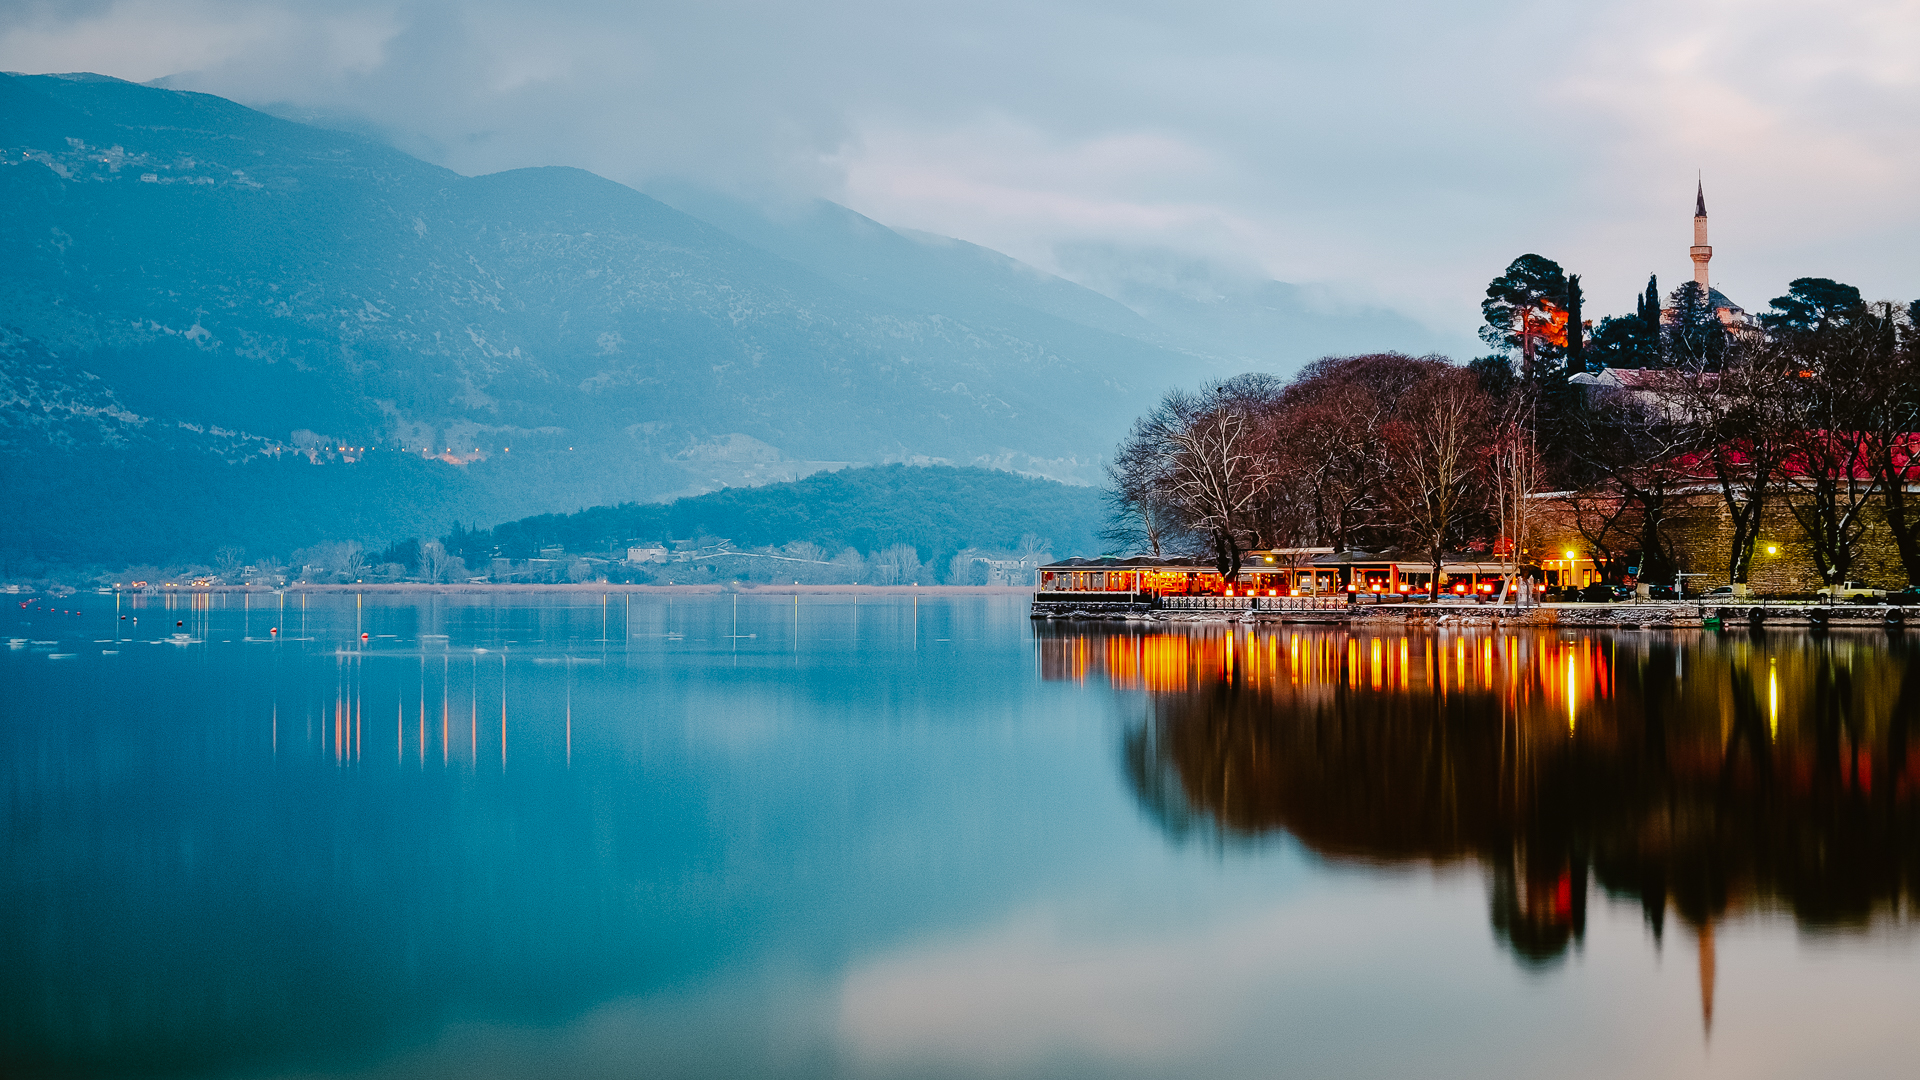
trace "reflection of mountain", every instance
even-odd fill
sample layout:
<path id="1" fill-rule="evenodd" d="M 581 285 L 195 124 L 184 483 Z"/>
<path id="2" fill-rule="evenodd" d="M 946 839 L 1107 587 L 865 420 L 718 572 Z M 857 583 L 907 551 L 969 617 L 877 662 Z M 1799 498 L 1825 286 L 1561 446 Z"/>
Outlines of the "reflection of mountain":
<path id="1" fill-rule="evenodd" d="M 1588 876 L 1611 896 L 1640 904 L 1657 937 L 1670 907 L 1709 943 L 1712 923 L 1740 908 L 1785 908 L 1805 928 L 1865 927 L 1910 905 L 1920 867 L 1920 823 L 1913 791 L 1920 769 L 1909 746 L 1910 724 L 1920 708 L 1920 669 L 1910 646 L 1815 639 L 1710 639 L 1698 645 L 1560 634 L 1407 636 L 1294 631 L 1272 634 L 1112 634 L 1042 637 L 1042 673 L 1050 678 L 1104 677 L 1151 692 L 1150 716 L 1126 737 L 1126 763 L 1137 792 L 1155 815 L 1178 831 L 1199 820 L 1232 837 L 1283 829 L 1329 858 L 1386 862 L 1472 860 L 1487 870 L 1495 930 L 1527 961 L 1559 958 L 1582 933 Z"/>

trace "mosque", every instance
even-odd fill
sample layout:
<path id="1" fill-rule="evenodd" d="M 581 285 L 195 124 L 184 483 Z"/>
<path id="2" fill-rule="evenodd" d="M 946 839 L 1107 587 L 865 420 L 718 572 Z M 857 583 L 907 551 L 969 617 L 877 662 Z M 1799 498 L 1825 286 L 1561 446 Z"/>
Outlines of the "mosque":
<path id="1" fill-rule="evenodd" d="M 1708 215 L 1704 199 L 1703 181 L 1698 183 L 1696 197 L 1696 212 L 1693 220 L 1694 238 L 1688 254 L 1694 265 L 1693 281 L 1706 291 L 1709 305 L 1724 325 L 1730 328 L 1746 328 L 1754 323 L 1746 311 L 1710 284 L 1709 265 L 1713 253 L 1708 234 Z M 1662 309 L 1662 322 L 1671 322 L 1676 316 L 1675 308 L 1667 307 Z"/>

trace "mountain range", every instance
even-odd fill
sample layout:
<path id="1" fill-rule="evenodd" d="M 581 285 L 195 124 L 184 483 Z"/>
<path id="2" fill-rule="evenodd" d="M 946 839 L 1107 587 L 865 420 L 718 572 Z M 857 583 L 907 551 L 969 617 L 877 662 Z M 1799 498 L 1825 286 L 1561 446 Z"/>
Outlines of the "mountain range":
<path id="1" fill-rule="evenodd" d="M 1248 352 L 1261 333 L 1317 345 L 1327 332 L 1306 309 L 1248 302 L 1212 322 L 1160 295 L 1117 300 L 969 243 L 891 229 L 827 202 L 782 217 L 695 188 L 661 193 L 681 208 L 581 170 L 548 166 L 468 178 L 357 135 L 280 119 L 221 98 L 86 75 L 0 77 L 0 499 L 44 510 L 0 526 L 0 559 L 48 562 L 189 559 L 224 543 L 273 550 L 324 539 L 437 535 L 454 518 L 481 522 L 796 478 L 823 469 L 890 462 L 971 464 L 1086 484 L 1125 425 L 1167 387 L 1307 357 Z M 1379 313 L 1338 321 L 1356 350 L 1419 334 L 1413 324 Z"/>

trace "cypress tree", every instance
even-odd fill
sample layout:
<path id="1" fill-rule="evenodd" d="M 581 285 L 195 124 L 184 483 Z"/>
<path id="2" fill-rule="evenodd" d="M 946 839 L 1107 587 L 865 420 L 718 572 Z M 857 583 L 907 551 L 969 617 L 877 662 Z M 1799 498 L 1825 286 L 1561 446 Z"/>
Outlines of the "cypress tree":
<path id="1" fill-rule="evenodd" d="M 1567 320 L 1566 371 L 1570 374 L 1578 374 L 1587 371 L 1584 356 L 1584 330 L 1582 322 L 1582 294 L 1579 275 L 1569 274 L 1567 278 Z"/>

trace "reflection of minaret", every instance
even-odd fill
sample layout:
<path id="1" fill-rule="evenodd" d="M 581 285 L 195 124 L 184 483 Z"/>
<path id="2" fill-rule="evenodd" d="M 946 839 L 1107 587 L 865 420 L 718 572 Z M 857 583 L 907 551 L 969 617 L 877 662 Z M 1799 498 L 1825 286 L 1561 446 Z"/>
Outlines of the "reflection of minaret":
<path id="1" fill-rule="evenodd" d="M 1690 256 L 1694 264 L 1694 279 L 1704 290 L 1710 286 L 1708 266 L 1713 251 L 1708 242 L 1708 219 L 1704 201 L 1703 182 L 1697 188 L 1696 214 L 1694 218 L 1694 236 L 1693 245 L 1690 249 Z"/>
<path id="2" fill-rule="evenodd" d="M 1704 1033 L 1710 1037 L 1713 1014 L 1716 956 L 1713 926 L 1710 920 L 1701 925 L 1698 938 L 1700 991 Z"/>

